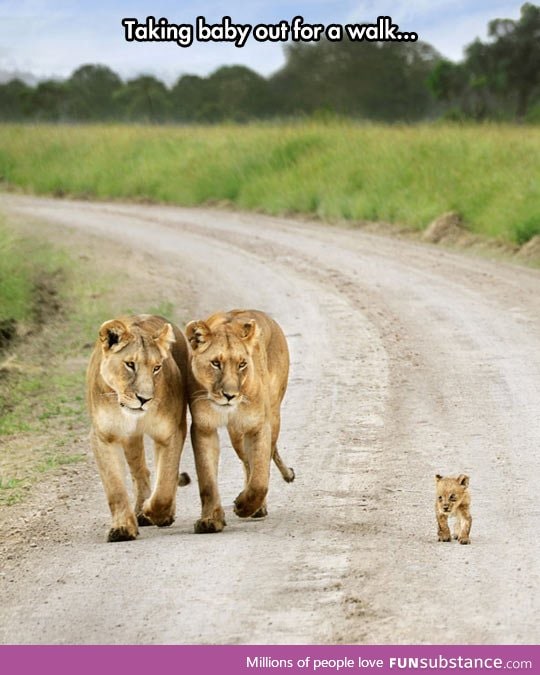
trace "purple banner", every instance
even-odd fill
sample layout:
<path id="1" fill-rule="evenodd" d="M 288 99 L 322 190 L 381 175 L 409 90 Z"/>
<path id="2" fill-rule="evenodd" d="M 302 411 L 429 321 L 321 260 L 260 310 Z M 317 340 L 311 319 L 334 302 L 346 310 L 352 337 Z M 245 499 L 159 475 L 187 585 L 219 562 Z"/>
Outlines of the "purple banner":
<path id="1" fill-rule="evenodd" d="M 477 673 L 504 670 L 525 671 L 531 673 L 540 673 L 540 646 L 347 646 L 70 646 L 0 646 L 0 673 L 26 675 L 42 673 L 58 675 L 105 675 L 109 674 L 150 675 L 165 667 L 168 673 L 203 675 L 217 673 L 225 675 L 284 673 L 352 674 L 426 672 Z"/>

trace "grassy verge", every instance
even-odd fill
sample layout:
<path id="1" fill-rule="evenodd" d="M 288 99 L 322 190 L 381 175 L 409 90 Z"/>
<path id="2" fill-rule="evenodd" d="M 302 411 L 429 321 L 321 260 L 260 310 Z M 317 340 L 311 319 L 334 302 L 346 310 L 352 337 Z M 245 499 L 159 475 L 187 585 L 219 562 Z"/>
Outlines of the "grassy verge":
<path id="1" fill-rule="evenodd" d="M 498 125 L 390 127 L 338 123 L 328 124 L 190 127 L 98 126 L 0 126 L 0 171 L 4 184 L 37 193 L 95 198 L 141 199 L 189 205 L 226 201 L 241 208 L 261 210 L 272 214 L 305 213 L 329 219 L 379 220 L 423 228 L 444 211 L 458 211 L 472 232 L 499 237 L 521 244 L 540 233 L 540 128 Z"/>
<path id="2" fill-rule="evenodd" d="M 34 483 L 53 472 L 72 471 L 72 465 L 88 460 L 88 423 L 84 398 L 85 369 L 96 335 L 96 328 L 107 318 L 134 310 L 129 304 L 135 302 L 142 311 L 170 312 L 170 307 L 153 305 L 144 297 L 139 307 L 140 297 L 118 299 L 116 270 L 104 271 L 95 267 L 96 261 L 86 255 L 60 250 L 39 239 L 39 226 L 32 228 L 32 236 L 15 235 L 17 228 L 0 223 L 0 320 L 12 328 L 10 336 L 0 348 L 0 507 L 15 504 L 23 500 Z"/>
<path id="3" fill-rule="evenodd" d="M 76 316 L 66 322 L 71 331 L 69 340 L 61 339 L 74 292 L 80 292 L 74 262 L 65 254 L 34 238 L 22 238 L 12 229 L 1 223 L 0 230 L 0 307 L 0 324 L 13 328 L 0 351 L 0 505 L 10 505 L 22 500 L 33 482 L 44 474 L 65 465 L 78 462 L 86 458 L 83 449 L 77 447 L 77 433 L 85 421 L 83 393 L 84 368 L 75 341 L 82 338 L 85 331 L 85 322 L 76 323 L 83 316 Z"/>

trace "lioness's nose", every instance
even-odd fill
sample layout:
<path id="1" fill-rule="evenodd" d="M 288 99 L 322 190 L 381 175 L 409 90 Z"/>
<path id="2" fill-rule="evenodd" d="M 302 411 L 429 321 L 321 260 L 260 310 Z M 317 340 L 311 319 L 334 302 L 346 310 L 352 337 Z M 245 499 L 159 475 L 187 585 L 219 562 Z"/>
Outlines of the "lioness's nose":
<path id="1" fill-rule="evenodd" d="M 142 407 L 146 402 L 147 402 L 151 400 L 151 398 L 145 398 L 137 394 L 137 398 L 140 402 Z"/>
<path id="2" fill-rule="evenodd" d="M 223 394 L 225 398 L 229 401 L 235 398 L 236 394 L 231 394 L 224 391 L 223 390 Z"/>

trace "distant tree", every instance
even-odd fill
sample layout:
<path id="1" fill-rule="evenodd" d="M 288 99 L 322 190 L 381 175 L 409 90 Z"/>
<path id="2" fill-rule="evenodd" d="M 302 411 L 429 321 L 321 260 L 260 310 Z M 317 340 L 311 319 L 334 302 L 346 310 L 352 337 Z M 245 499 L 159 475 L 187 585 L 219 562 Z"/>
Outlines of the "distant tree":
<path id="1" fill-rule="evenodd" d="M 32 93 L 29 102 L 29 106 L 32 111 L 32 116 L 38 120 L 55 121 L 62 121 L 68 119 L 68 97 L 66 83 L 55 80 L 47 80 L 39 83 Z"/>
<path id="2" fill-rule="evenodd" d="M 172 106 L 168 90 L 162 82 L 152 76 L 144 75 L 129 81 L 121 88 L 114 93 L 114 101 L 125 118 L 130 120 L 152 122 L 163 122 L 171 119 L 172 111 Z"/>
<path id="3" fill-rule="evenodd" d="M 443 60 L 436 65 L 429 79 L 429 85 L 437 98 L 457 105 L 467 115 L 479 120 L 488 116 L 511 115 L 511 106 L 516 119 L 521 120 L 526 116 L 531 102 L 540 97 L 540 7 L 525 3 L 521 9 L 521 15 L 519 20 L 499 19 L 490 22 L 488 29 L 489 41 L 476 40 L 465 49 L 465 60 L 457 65 Z"/>
<path id="4" fill-rule="evenodd" d="M 19 79 L 14 79 L 7 83 L 0 85 L 0 120 L 16 120 L 24 118 L 28 116 L 30 112 L 30 103 L 33 89 Z"/>
<path id="5" fill-rule="evenodd" d="M 355 42 L 345 40 L 338 43 L 324 41 L 314 44 L 294 44 L 286 47 L 287 61 L 284 67 L 270 79 L 275 109 L 286 114 L 301 112 L 311 114 L 318 110 L 333 111 L 342 114 L 381 120 L 415 120 L 430 115 L 434 105 L 426 86 L 426 80 L 434 65 L 440 57 L 432 47 L 424 43 L 383 43 Z"/>
<path id="6" fill-rule="evenodd" d="M 84 65 L 77 69 L 66 82 L 69 102 L 69 115 L 78 120 L 100 120 L 114 117 L 117 112 L 115 105 L 114 93 L 122 87 L 122 82 L 118 75 L 109 68 L 102 65 Z"/>
<path id="7" fill-rule="evenodd" d="M 533 96 L 540 93 L 540 7 L 527 3 L 521 7 L 521 15 L 519 20 L 499 19 L 490 22 L 488 32 L 493 41 L 489 48 L 491 60 L 491 65 L 495 70 L 490 73 L 494 78 L 493 86 L 499 91 L 512 93 L 515 98 L 515 114 L 518 119 L 524 119 Z"/>
<path id="8" fill-rule="evenodd" d="M 237 121 L 244 121 L 256 117 L 263 117 L 268 114 L 268 86 L 266 80 L 260 75 L 245 66 L 223 66 L 210 75 L 207 82 L 208 97 L 216 108 L 221 119 L 229 119 Z"/>
<path id="9" fill-rule="evenodd" d="M 174 119 L 181 121 L 195 121 L 201 119 L 201 111 L 205 109 L 211 102 L 211 98 L 208 85 L 208 79 L 193 75 L 184 75 L 179 78 L 171 90 L 170 96 L 172 108 L 172 112 Z"/>

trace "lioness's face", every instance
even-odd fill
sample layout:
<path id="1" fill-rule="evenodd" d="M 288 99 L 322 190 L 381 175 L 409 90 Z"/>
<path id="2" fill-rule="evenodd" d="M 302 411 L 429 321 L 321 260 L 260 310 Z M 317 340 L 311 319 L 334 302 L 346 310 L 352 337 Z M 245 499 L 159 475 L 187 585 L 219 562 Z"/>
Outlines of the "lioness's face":
<path id="1" fill-rule="evenodd" d="M 175 338 L 169 323 L 158 336 L 145 335 L 140 331 L 131 331 L 118 320 L 105 323 L 100 331 L 103 352 L 100 373 L 106 383 L 116 394 L 117 401 L 123 412 L 129 415 L 144 415 L 156 401 L 156 384 L 160 378 L 164 360 L 169 356 L 169 346 Z"/>
<path id="2" fill-rule="evenodd" d="M 224 328 L 212 333 L 203 322 L 191 322 L 186 330 L 192 351 L 191 369 L 201 388 L 193 393 L 193 400 L 203 399 L 210 400 L 214 405 L 227 409 L 233 408 L 246 400 L 246 386 L 253 368 L 252 353 L 254 326 L 250 323 Z"/>
<path id="3" fill-rule="evenodd" d="M 450 515 L 454 514 L 466 495 L 469 482 L 469 477 L 461 474 L 458 478 L 444 477 L 437 475 L 436 478 L 437 500 L 437 506 L 440 512 Z"/>

